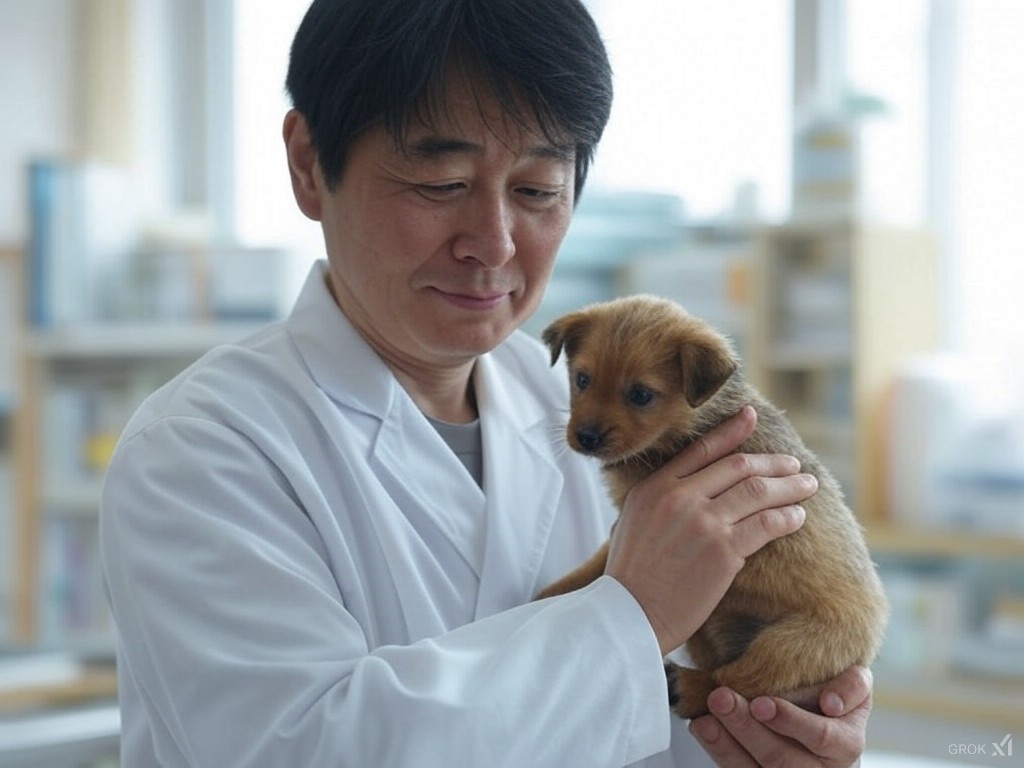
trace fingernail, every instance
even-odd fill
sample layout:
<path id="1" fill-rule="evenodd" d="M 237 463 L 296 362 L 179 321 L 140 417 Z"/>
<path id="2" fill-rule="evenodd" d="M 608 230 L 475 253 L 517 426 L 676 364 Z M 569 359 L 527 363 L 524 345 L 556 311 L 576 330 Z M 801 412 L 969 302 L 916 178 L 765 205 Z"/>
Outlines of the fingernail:
<path id="1" fill-rule="evenodd" d="M 843 700 L 839 695 L 833 692 L 830 692 L 825 694 L 821 703 L 823 713 L 829 716 L 837 717 L 843 714 L 845 707 Z"/>
<path id="2" fill-rule="evenodd" d="M 777 713 L 777 707 L 773 699 L 766 697 L 758 697 L 751 702 L 750 707 L 751 714 L 760 722 L 767 722 L 773 719 Z"/>
<path id="3" fill-rule="evenodd" d="M 735 709 L 736 703 L 734 694 L 729 690 L 725 688 L 719 688 L 712 692 L 708 698 L 708 705 L 710 710 L 717 715 L 728 715 Z"/>
<path id="4" fill-rule="evenodd" d="M 804 523 L 806 519 L 806 511 L 801 505 L 793 505 L 780 510 L 781 523 L 785 526 L 785 533 L 792 533 L 799 529 Z"/>

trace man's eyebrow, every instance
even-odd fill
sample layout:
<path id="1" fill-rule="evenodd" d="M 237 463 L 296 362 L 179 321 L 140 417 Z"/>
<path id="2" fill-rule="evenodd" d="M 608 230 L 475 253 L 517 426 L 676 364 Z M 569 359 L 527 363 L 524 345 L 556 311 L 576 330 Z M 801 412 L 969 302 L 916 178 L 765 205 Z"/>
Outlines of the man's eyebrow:
<path id="1" fill-rule="evenodd" d="M 485 148 L 480 144 L 463 139 L 438 136 L 428 136 L 413 141 L 406 145 L 405 152 L 410 157 L 421 159 L 431 159 L 452 154 L 481 154 Z M 562 145 L 550 143 L 539 143 L 528 147 L 525 152 L 525 156 L 547 159 L 553 159 L 564 162 L 573 162 L 575 158 L 575 147 L 571 145 Z"/>
<path id="2" fill-rule="evenodd" d="M 466 140 L 436 136 L 428 136 L 416 140 L 408 144 L 405 148 L 406 154 L 412 157 L 424 159 L 429 159 L 451 154 L 481 154 L 484 150 L 483 146 Z"/>

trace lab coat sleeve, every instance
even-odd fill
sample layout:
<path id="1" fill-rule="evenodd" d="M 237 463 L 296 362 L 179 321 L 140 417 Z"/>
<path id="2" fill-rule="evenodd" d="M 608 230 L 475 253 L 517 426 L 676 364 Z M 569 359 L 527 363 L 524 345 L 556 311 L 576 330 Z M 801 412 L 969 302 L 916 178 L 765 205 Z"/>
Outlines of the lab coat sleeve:
<path id="1" fill-rule="evenodd" d="M 369 648 L 365 634 L 342 599 L 345 568 L 327 558 L 322 540 L 282 473 L 254 442 L 221 425 L 195 418 L 164 418 L 122 442 L 109 469 L 102 506 L 100 545 L 119 637 L 122 675 L 134 685 L 157 760 L 163 766 L 446 766 L 622 766 L 668 748 L 670 727 L 665 682 L 657 643 L 639 605 L 617 581 L 606 576 L 576 594 L 528 604 L 411 645 Z"/>

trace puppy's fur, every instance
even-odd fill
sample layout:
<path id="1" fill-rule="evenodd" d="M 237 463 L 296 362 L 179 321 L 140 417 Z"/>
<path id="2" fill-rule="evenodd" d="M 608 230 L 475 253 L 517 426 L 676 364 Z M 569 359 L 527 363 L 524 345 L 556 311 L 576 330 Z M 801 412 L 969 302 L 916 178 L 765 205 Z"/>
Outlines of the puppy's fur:
<path id="1" fill-rule="evenodd" d="M 744 380 L 728 340 L 673 303 L 639 295 L 589 307 L 556 320 L 542 333 L 554 365 L 563 349 L 570 365 L 571 411 L 566 437 L 572 449 L 599 458 L 613 498 L 620 510 L 630 489 L 703 434 L 750 403 L 759 414 L 756 429 L 738 452 L 791 454 L 799 459 L 803 471 L 817 476 L 820 490 L 803 504 L 807 518 L 799 531 L 770 543 L 748 559 L 716 609 L 685 645 L 696 669 L 666 664 L 674 712 L 686 719 L 705 713 L 708 694 L 719 685 L 729 686 L 744 696 L 781 695 L 813 708 L 820 685 L 853 665 L 871 663 L 883 637 L 888 605 L 858 524 L 844 502 L 837 482 L 806 447 L 784 415 Z M 585 564 L 539 594 L 538 598 L 565 593 L 588 584 L 604 572 L 608 544 Z"/>

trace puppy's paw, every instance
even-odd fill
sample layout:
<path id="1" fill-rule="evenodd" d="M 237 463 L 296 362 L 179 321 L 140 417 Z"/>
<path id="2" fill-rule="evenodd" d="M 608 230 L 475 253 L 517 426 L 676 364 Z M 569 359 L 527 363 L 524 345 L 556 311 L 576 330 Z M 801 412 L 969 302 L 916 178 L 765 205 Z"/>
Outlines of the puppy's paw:
<path id="1" fill-rule="evenodd" d="M 683 667 L 667 661 L 665 668 L 669 692 L 669 704 L 675 714 L 684 719 L 692 719 L 708 713 L 707 700 L 709 695 L 717 686 L 709 673 Z"/>
<path id="2" fill-rule="evenodd" d="M 669 704 L 670 708 L 674 708 L 679 702 L 679 696 L 676 690 L 675 681 L 675 670 L 679 669 L 678 665 L 671 662 L 665 662 L 664 667 L 667 683 Z"/>

